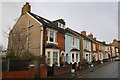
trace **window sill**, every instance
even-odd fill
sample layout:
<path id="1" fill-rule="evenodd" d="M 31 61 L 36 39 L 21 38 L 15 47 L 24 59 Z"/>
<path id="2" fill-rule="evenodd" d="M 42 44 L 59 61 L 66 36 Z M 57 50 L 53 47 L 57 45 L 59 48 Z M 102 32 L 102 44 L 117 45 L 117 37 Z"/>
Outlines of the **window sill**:
<path id="1" fill-rule="evenodd" d="M 47 41 L 47 43 L 50 43 L 58 45 L 58 43 L 54 42 Z"/>

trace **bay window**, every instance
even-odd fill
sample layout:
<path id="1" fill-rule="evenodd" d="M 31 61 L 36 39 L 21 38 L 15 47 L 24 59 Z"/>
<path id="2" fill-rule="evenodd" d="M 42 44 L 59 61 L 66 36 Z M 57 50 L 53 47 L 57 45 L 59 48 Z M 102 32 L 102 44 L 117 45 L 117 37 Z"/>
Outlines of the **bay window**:
<path id="1" fill-rule="evenodd" d="M 50 64 L 51 61 L 50 56 L 50 52 L 48 50 L 47 57 L 47 64 Z"/>
<path id="2" fill-rule="evenodd" d="M 78 62 L 78 52 L 76 55 L 76 62 Z"/>
<path id="3" fill-rule="evenodd" d="M 53 64 L 58 63 L 58 52 L 53 52 Z"/>
<path id="4" fill-rule="evenodd" d="M 71 60 L 72 64 L 75 62 L 77 62 L 77 64 L 80 60 L 79 56 L 79 52 L 74 51 L 76 52 L 71 52 Z"/>
<path id="5" fill-rule="evenodd" d="M 72 53 L 72 62 L 74 62 L 74 53 Z"/>
<path id="6" fill-rule="evenodd" d="M 57 64 L 59 67 L 59 50 L 47 49 L 46 52 L 46 61 L 48 65 L 52 66 L 53 64 Z"/>

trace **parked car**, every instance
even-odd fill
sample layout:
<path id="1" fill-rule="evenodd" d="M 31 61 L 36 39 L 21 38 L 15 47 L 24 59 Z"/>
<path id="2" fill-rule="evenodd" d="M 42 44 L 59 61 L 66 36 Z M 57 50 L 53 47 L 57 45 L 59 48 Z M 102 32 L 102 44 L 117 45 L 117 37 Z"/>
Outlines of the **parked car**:
<path id="1" fill-rule="evenodd" d="M 120 57 L 116 57 L 115 60 L 116 61 L 120 61 Z"/>

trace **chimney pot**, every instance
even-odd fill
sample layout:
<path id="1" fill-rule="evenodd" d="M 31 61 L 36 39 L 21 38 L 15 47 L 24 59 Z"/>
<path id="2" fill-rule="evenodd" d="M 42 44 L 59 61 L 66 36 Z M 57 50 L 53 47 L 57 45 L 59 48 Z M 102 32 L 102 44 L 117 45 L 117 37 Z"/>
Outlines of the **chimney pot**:
<path id="1" fill-rule="evenodd" d="M 101 42 L 105 44 L 106 42 L 105 41 Z"/>
<path id="2" fill-rule="evenodd" d="M 23 5 L 22 10 L 22 14 L 23 16 L 26 12 L 30 12 L 31 8 L 31 7 L 27 1 L 25 5 Z"/>
<path id="3" fill-rule="evenodd" d="M 86 35 L 86 31 L 84 30 L 82 31 L 81 32 L 82 35 Z"/>
<path id="4" fill-rule="evenodd" d="M 96 40 L 96 37 L 92 38 L 95 40 Z"/>
<path id="5" fill-rule="evenodd" d="M 115 40 L 114 38 L 113 42 L 117 42 L 116 38 Z"/>
<path id="6" fill-rule="evenodd" d="M 91 33 L 87 36 L 93 38 L 93 34 Z"/>

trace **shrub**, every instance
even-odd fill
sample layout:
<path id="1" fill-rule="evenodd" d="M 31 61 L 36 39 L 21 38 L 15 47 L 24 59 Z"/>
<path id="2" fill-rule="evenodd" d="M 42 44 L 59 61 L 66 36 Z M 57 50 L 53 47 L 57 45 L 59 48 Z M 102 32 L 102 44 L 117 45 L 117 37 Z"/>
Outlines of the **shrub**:
<path id="1" fill-rule="evenodd" d="M 19 57 L 15 55 L 16 54 L 12 52 L 8 52 L 6 55 L 6 58 L 13 59 L 19 59 Z"/>
<path id="2" fill-rule="evenodd" d="M 33 55 L 28 51 L 21 53 L 19 56 L 13 52 L 10 52 L 6 54 L 6 58 L 9 59 L 17 59 L 28 60 L 33 59 Z"/>
<path id="3" fill-rule="evenodd" d="M 28 51 L 21 53 L 20 58 L 24 60 L 28 59 L 27 60 L 33 59 L 33 55 Z"/>

